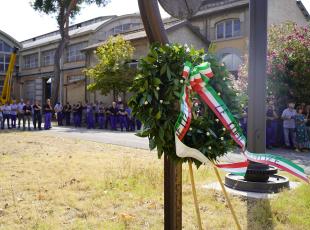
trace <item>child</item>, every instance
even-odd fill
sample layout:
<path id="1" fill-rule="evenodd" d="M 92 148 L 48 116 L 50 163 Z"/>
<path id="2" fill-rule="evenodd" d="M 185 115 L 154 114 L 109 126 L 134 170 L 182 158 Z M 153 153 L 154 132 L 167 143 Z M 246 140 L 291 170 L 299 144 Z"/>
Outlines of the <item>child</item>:
<path id="1" fill-rule="evenodd" d="M 294 117 L 296 126 L 296 150 L 297 152 L 302 151 L 310 146 L 309 141 L 305 124 L 307 121 L 304 114 L 303 113 L 303 108 L 300 106 L 298 106 L 297 109 L 297 113 Z"/>

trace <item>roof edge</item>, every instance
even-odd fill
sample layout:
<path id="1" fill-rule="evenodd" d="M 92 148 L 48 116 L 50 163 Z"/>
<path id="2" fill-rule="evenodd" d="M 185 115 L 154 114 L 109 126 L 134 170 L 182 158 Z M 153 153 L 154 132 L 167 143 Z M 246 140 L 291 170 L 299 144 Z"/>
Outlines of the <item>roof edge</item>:
<path id="1" fill-rule="evenodd" d="M 19 42 L 14 38 L 8 34 L 1 30 L 0 29 L 0 34 L 1 34 L 9 40 L 13 42 L 17 47 L 18 48 L 20 49 L 22 46 L 20 42 Z"/>

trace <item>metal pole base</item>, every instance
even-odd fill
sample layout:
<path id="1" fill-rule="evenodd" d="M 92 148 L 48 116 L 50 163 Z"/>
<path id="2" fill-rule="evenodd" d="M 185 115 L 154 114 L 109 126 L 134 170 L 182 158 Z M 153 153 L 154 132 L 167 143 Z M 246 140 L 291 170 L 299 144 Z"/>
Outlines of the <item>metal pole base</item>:
<path id="1" fill-rule="evenodd" d="M 269 176 L 269 177 L 268 181 L 264 182 L 246 181 L 244 177 L 232 174 L 227 174 L 225 177 L 225 185 L 230 188 L 232 189 L 249 192 L 264 193 L 278 193 L 282 190 L 286 188 L 289 188 L 289 182 L 288 178 L 282 176 L 276 175 Z"/>

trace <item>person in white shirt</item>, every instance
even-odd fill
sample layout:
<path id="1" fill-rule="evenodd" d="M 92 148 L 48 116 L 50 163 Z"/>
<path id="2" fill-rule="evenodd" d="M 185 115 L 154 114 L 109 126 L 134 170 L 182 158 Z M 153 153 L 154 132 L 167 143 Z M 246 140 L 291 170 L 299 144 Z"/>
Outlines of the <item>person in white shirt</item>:
<path id="1" fill-rule="evenodd" d="M 8 129 L 11 129 L 10 124 L 11 108 L 10 104 L 9 103 L 8 101 L 3 107 L 3 115 L 4 121 L 3 121 L 5 125 L 5 121 L 7 121 L 7 125 Z"/>
<path id="2" fill-rule="evenodd" d="M 0 128 L 3 129 L 4 129 L 4 123 L 3 114 L 2 109 L 3 111 L 3 106 L 0 102 Z"/>
<path id="3" fill-rule="evenodd" d="M 22 127 L 21 126 L 21 121 L 23 121 L 24 115 L 24 111 L 23 109 L 25 104 L 23 100 L 24 99 L 20 99 L 20 102 L 17 104 L 18 108 L 17 112 L 18 124 L 18 128 Z"/>
<path id="4" fill-rule="evenodd" d="M 16 100 L 13 100 L 13 103 L 11 105 L 11 126 L 12 128 L 16 128 L 16 121 L 18 109 L 18 105 L 16 104 Z"/>
<path id="5" fill-rule="evenodd" d="M 62 114 L 63 108 L 60 102 L 59 102 L 55 105 L 54 110 L 55 112 L 57 117 L 58 125 L 59 126 L 63 126 L 62 119 L 63 121 L 63 116 Z"/>

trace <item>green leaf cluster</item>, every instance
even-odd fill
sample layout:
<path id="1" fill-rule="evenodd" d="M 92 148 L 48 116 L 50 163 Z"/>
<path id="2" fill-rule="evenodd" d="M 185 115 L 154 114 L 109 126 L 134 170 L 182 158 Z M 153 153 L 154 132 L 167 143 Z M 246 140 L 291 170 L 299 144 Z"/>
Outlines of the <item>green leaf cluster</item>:
<path id="1" fill-rule="evenodd" d="M 128 104 L 132 109 L 133 115 L 143 123 L 144 129 L 137 135 L 143 137 L 148 137 L 151 150 L 157 148 L 159 159 L 164 152 L 172 159 L 176 161 L 185 161 L 188 159 L 179 159 L 176 155 L 175 151 L 174 128 L 179 112 L 179 101 L 180 93 L 184 85 L 182 74 L 183 68 L 185 61 L 190 61 L 194 66 L 206 61 L 210 62 L 215 77 L 211 79 L 209 83 L 221 94 L 223 99 L 234 114 L 240 111 L 236 98 L 236 93 L 231 86 L 227 71 L 224 65 L 220 65 L 215 56 L 211 54 L 205 55 L 203 50 L 197 50 L 179 44 L 165 45 L 153 44 L 147 56 L 140 60 L 138 74 L 134 80 L 133 85 L 130 90 L 133 94 Z M 226 153 L 235 145 L 227 132 L 213 113 L 207 106 L 203 106 L 203 115 L 197 118 L 192 120 L 191 127 L 184 139 L 184 143 L 189 146 L 200 150 L 209 159 L 214 160 Z M 198 98 L 197 94 L 193 93 L 191 98 Z M 198 166 L 200 162 L 196 162 Z"/>
<path id="2" fill-rule="evenodd" d="M 130 43 L 131 42 L 125 40 L 122 36 L 117 36 L 115 37 L 110 37 L 102 46 L 98 47 L 95 52 L 98 60 L 98 64 L 93 67 L 89 68 L 85 70 L 86 76 L 87 76 L 93 79 L 93 82 L 88 85 L 87 89 L 92 91 L 96 90 L 100 90 L 103 95 L 108 95 L 112 90 L 114 96 L 118 95 L 119 93 L 126 92 L 131 85 L 136 72 L 133 68 L 131 68 L 128 64 L 132 59 L 134 48 Z"/>

